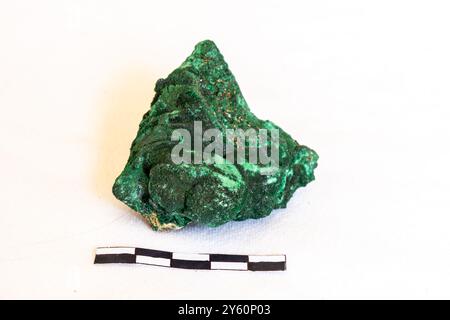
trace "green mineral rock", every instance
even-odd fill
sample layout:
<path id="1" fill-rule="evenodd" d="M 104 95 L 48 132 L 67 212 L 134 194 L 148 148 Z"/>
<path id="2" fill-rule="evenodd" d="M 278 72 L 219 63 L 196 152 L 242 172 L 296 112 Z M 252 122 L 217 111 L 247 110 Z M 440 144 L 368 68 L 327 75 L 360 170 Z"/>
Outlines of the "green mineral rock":
<path id="1" fill-rule="evenodd" d="M 165 79 L 158 80 L 155 88 L 156 92 L 149 111 L 143 116 L 137 135 L 132 144 L 128 162 L 113 186 L 114 195 L 131 208 L 142 214 L 155 230 L 179 229 L 190 223 L 198 223 L 213 227 L 232 221 L 261 218 L 270 214 L 273 209 L 285 207 L 297 188 L 305 186 L 314 179 L 314 170 L 317 165 L 318 156 L 313 150 L 299 144 L 288 134 L 271 122 L 258 119 L 250 110 L 233 75 L 213 41 L 206 40 L 197 44 L 192 54 Z M 251 129 L 262 134 L 253 139 L 239 133 L 252 133 Z M 214 128 L 221 136 L 204 134 Z M 256 149 L 257 161 L 249 156 Z M 208 146 L 214 146 L 208 157 Z M 260 154 L 260 150 L 267 151 Z"/>

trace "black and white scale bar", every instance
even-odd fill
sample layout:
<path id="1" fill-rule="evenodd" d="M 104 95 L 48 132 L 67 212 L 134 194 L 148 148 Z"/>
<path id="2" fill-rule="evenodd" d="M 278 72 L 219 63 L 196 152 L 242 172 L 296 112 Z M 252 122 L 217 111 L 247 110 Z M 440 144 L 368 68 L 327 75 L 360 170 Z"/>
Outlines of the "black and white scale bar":
<path id="1" fill-rule="evenodd" d="M 201 270 L 230 270 L 253 271 L 282 271 L 286 270 L 286 255 L 243 255 L 221 254 L 176 253 L 172 252 L 149 249 L 129 247 L 100 247 L 96 249 L 95 264 L 119 263 L 136 264 L 141 264 L 168 267 Z"/>

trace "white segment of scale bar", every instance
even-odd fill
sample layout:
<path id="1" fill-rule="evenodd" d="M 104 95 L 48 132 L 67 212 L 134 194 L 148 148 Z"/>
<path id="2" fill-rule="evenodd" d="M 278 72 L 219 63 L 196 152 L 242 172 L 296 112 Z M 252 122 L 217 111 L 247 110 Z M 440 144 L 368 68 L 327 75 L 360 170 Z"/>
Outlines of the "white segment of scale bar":
<path id="1" fill-rule="evenodd" d="M 248 270 L 248 264 L 245 262 L 213 262 L 215 261 L 211 262 L 211 269 L 214 270 Z"/>
<path id="2" fill-rule="evenodd" d="M 158 258 L 146 256 L 137 255 L 136 258 L 136 263 L 140 264 L 144 264 L 153 265 L 170 267 L 171 262 L 170 259 L 162 258 Z"/>
<path id="3" fill-rule="evenodd" d="M 201 254 L 183 253 L 173 253 L 172 258 L 172 259 L 181 260 L 204 261 L 209 261 L 209 254 Z"/>
<path id="4" fill-rule="evenodd" d="M 104 248 L 98 248 L 96 249 L 96 253 L 97 255 L 110 254 L 135 254 L 135 248 L 129 247 L 112 247 L 110 248 L 106 247 Z"/>
<path id="5" fill-rule="evenodd" d="M 249 262 L 284 262 L 286 261 L 286 257 L 283 255 L 250 255 L 249 258 Z"/>

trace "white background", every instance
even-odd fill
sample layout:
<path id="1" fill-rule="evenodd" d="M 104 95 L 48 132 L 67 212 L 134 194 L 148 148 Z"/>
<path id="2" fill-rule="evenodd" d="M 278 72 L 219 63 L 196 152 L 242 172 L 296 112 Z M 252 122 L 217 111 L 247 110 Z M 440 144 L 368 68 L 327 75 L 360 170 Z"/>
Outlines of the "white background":
<path id="1" fill-rule="evenodd" d="M 450 110 L 450 6 L 444 1 L 65 1 L 2 1 L 0 5 L 0 247 L 0 298 L 357 298 L 450 298 L 449 122 Z M 178 232 L 154 233 L 138 216 L 111 196 L 111 185 L 127 161 L 128 151 L 143 113 L 148 109 L 156 80 L 166 76 L 190 54 L 195 44 L 204 39 L 214 40 L 230 65 L 253 112 L 262 119 L 272 119 L 300 142 L 314 148 L 320 156 L 315 182 L 296 192 L 286 210 L 278 210 L 266 219 L 228 224 L 219 228 L 189 227 Z M 194 271 L 130 265 L 92 265 L 96 245 L 127 245 L 186 252 L 249 253 L 287 253 L 289 269 L 285 272 L 265 273 Z"/>

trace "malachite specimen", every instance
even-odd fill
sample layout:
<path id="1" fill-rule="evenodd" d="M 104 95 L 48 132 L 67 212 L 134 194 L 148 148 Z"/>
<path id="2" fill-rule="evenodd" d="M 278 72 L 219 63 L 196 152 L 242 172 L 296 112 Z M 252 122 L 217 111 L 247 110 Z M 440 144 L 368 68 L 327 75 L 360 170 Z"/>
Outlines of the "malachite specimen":
<path id="1" fill-rule="evenodd" d="M 310 148 L 300 145 L 288 134 L 271 122 L 258 119 L 250 110 L 233 75 L 213 41 L 206 40 L 197 44 L 192 54 L 165 79 L 158 80 L 155 88 L 156 92 L 149 111 L 144 115 L 136 137 L 132 144 L 128 162 L 113 186 L 113 193 L 120 200 L 143 216 L 155 230 L 179 229 L 191 223 L 197 223 L 215 227 L 230 221 L 238 221 L 261 218 L 270 214 L 273 209 L 286 207 L 287 203 L 297 188 L 305 186 L 314 179 L 314 170 L 317 165 L 318 155 Z M 268 164 L 256 164 L 246 160 L 233 162 L 225 160 L 215 163 L 174 163 L 171 154 L 174 148 L 181 141 L 173 141 L 173 132 L 177 129 L 185 129 L 195 137 L 194 123 L 201 121 L 203 130 L 215 128 L 224 134 L 229 129 L 279 130 L 279 139 L 274 142 L 270 140 L 265 142 L 269 147 L 271 143 L 276 143 L 276 149 L 279 153 L 277 170 L 268 175 Z M 245 140 L 243 144 L 236 146 L 234 152 L 239 148 L 249 151 L 252 142 Z M 183 150 L 194 157 L 198 149 L 194 149 L 192 142 L 192 150 Z M 202 147 L 206 147 L 212 141 L 202 141 Z"/>

